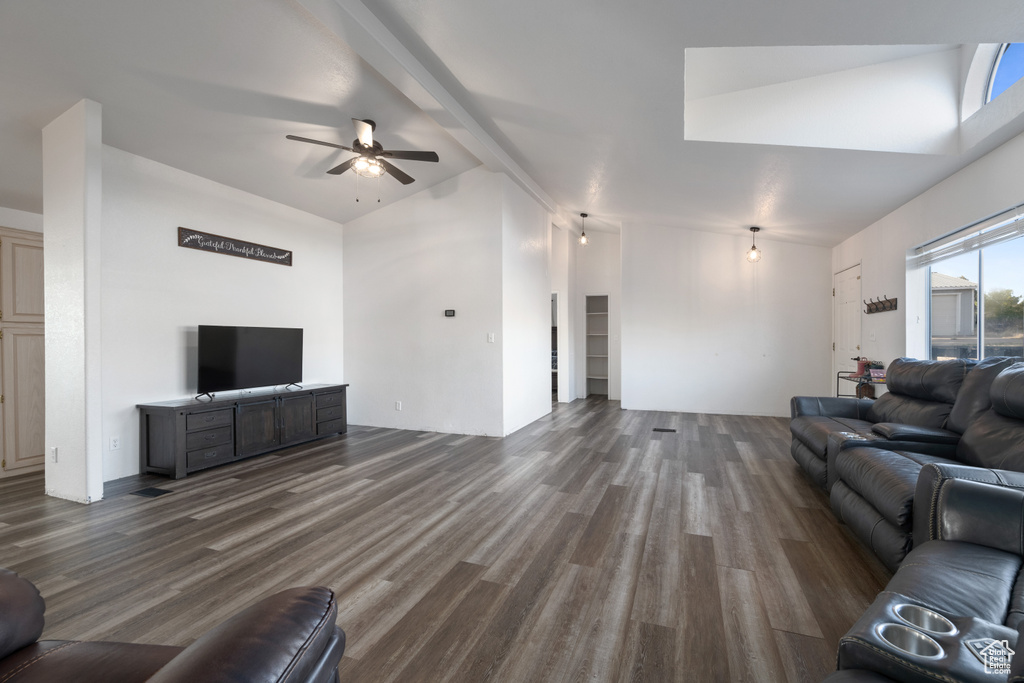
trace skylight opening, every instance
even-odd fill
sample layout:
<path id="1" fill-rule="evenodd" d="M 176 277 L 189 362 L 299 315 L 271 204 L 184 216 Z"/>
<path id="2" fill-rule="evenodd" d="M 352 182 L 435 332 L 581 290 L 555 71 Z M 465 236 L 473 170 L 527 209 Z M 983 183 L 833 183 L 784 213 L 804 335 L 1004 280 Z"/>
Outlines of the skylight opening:
<path id="1" fill-rule="evenodd" d="M 985 103 L 990 102 L 1024 76 L 1024 43 L 1011 43 L 1002 45 L 992 67 L 992 71 Z"/>

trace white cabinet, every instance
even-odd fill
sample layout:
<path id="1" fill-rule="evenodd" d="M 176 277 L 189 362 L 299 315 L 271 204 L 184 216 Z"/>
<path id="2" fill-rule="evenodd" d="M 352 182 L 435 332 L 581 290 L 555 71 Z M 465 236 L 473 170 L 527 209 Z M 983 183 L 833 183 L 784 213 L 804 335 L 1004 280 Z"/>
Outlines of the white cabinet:
<path id="1" fill-rule="evenodd" d="M 44 426 L 45 406 L 44 397 L 43 244 L 41 235 L 0 228 L 0 393 L 0 412 L 4 435 L 0 443 L 0 477 L 40 470 L 44 467 Z"/>

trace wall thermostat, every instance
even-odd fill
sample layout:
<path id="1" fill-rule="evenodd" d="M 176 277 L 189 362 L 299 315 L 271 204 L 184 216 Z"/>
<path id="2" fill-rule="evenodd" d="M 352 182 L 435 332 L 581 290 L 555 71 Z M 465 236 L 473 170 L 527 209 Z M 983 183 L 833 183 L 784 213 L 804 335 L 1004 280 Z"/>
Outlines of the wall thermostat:
<path id="1" fill-rule="evenodd" d="M 444 312 L 444 316 L 447 317 L 455 317 L 455 310 L 453 309 L 446 309 Z"/>

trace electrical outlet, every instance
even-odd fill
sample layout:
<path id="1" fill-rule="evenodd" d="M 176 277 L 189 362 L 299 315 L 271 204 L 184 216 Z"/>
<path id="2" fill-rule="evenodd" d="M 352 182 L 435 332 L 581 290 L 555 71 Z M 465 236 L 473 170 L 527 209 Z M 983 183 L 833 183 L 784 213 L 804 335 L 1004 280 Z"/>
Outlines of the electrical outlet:
<path id="1" fill-rule="evenodd" d="M 109 449 L 113 451 L 114 450 L 118 450 L 120 447 L 120 437 L 116 436 L 110 437 L 110 442 Z"/>
<path id="2" fill-rule="evenodd" d="M 490 343 L 494 343 L 495 341 L 495 333 L 492 332 L 487 334 L 487 342 Z"/>
<path id="3" fill-rule="evenodd" d="M 395 410 L 397 411 L 401 411 L 402 409 L 402 402 L 400 401 L 396 401 L 395 404 Z"/>
<path id="4" fill-rule="evenodd" d="M 50 452 L 51 450 L 50 461 L 52 463 L 58 463 L 58 447 L 51 447 Z"/>

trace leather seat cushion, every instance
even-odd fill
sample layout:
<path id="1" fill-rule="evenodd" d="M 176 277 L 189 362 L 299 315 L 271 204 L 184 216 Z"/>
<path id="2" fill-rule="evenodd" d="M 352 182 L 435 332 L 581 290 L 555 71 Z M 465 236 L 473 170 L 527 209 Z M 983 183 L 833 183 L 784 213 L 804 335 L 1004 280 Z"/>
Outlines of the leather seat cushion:
<path id="1" fill-rule="evenodd" d="M 896 571 L 911 547 L 911 535 L 909 531 L 899 529 L 884 519 L 876 509 L 855 491 L 840 480 L 835 482 L 830 492 L 831 506 L 837 518 L 848 526 L 851 532 L 858 538 L 892 571 Z"/>
<path id="2" fill-rule="evenodd" d="M 845 450 L 838 454 L 835 461 L 837 471 L 840 479 L 874 508 L 891 525 L 907 533 L 912 530 L 913 501 L 919 473 L 922 467 L 927 463 L 956 464 L 955 462 L 941 457 L 901 451 L 890 451 L 876 448 L 860 447 Z"/>
<path id="3" fill-rule="evenodd" d="M 975 544 L 949 541 L 930 541 L 916 547 L 909 553 L 885 590 L 904 595 L 949 616 L 972 616 L 1001 625 L 1009 617 L 1010 600 L 1022 566 L 1022 558 L 1017 555 Z"/>
<path id="4" fill-rule="evenodd" d="M 851 418 L 840 418 L 821 416 L 801 416 L 791 420 L 790 427 L 793 437 L 805 445 L 821 459 L 825 458 L 828 436 L 836 432 L 852 432 L 870 434 L 873 423 L 866 420 Z"/>
<path id="5" fill-rule="evenodd" d="M 791 444 L 791 453 L 794 459 L 809 476 L 814 483 L 823 489 L 826 487 L 827 473 L 827 462 L 797 439 L 794 438 Z"/>
<path id="6" fill-rule="evenodd" d="M 21 649 L 0 661 L 0 681 L 7 683 L 50 683 L 54 681 L 73 681 L 77 683 L 107 683 L 114 681 L 121 683 L 143 683 L 183 650 L 178 647 L 104 642 L 56 641 L 40 641 Z"/>

